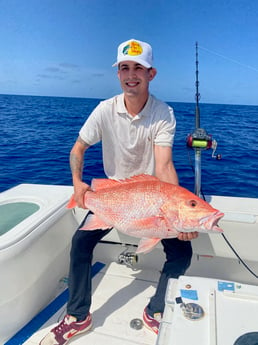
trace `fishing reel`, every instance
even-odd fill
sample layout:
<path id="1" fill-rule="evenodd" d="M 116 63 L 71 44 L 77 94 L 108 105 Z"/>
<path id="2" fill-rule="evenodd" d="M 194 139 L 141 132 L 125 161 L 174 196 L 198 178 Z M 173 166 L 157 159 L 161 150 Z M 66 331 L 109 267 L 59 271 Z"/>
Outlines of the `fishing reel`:
<path id="1" fill-rule="evenodd" d="M 207 133 L 204 128 L 197 128 L 195 131 L 187 136 L 187 146 L 194 149 L 210 149 L 212 146 L 212 136 L 208 134 Z"/>
<path id="2" fill-rule="evenodd" d="M 138 260 L 138 255 L 133 252 L 131 252 L 127 251 L 127 247 L 119 256 L 118 258 L 118 262 L 119 264 L 123 264 L 130 268 L 135 269 L 135 265 L 137 264 Z"/>
<path id="3" fill-rule="evenodd" d="M 213 139 L 211 135 L 207 133 L 205 129 L 201 128 L 196 128 L 194 132 L 190 134 L 188 134 L 186 141 L 188 147 L 193 149 L 202 150 L 213 149 L 212 156 L 212 158 L 221 159 L 221 155 L 219 154 L 215 155 L 215 154 L 217 147 L 217 141 Z"/>

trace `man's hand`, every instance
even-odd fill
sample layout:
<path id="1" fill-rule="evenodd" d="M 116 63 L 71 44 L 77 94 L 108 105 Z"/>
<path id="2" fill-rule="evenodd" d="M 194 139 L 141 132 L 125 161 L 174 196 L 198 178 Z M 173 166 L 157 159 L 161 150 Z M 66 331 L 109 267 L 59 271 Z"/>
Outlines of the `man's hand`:
<path id="1" fill-rule="evenodd" d="M 86 209 L 86 207 L 84 203 L 84 198 L 85 194 L 87 191 L 91 191 L 91 187 L 87 184 L 83 182 L 79 182 L 81 183 L 77 183 L 75 187 L 74 185 L 74 198 L 78 207 L 85 209 Z"/>
<path id="2" fill-rule="evenodd" d="M 188 241 L 194 239 L 198 237 L 198 232 L 180 232 L 178 236 L 178 239 L 184 241 Z"/>

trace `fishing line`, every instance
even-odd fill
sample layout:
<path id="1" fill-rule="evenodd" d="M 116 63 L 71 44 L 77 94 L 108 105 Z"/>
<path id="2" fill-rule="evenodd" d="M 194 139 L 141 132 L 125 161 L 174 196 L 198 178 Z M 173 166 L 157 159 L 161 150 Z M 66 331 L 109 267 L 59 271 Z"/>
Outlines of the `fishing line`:
<path id="1" fill-rule="evenodd" d="M 228 240 L 224 234 L 221 234 L 223 237 L 225 241 L 236 256 L 238 259 L 251 274 L 256 278 L 258 278 L 258 275 L 255 274 L 243 260 L 238 254 L 231 244 Z"/>
<path id="2" fill-rule="evenodd" d="M 221 233 L 223 234 L 221 234 L 223 238 L 229 247 L 235 255 L 237 258 L 250 273 L 256 278 L 258 278 L 258 274 L 257 276 L 251 269 L 240 256 L 234 248 L 228 239 L 226 238 L 225 234 Z M 203 193 L 202 191 L 202 196 L 204 201 L 206 201 Z"/>
<path id="3" fill-rule="evenodd" d="M 240 256 L 231 244 L 230 242 L 223 233 L 221 234 L 223 238 L 229 247 L 235 255 L 239 261 L 240 262 L 241 262 L 246 269 L 256 278 L 258 278 L 258 275 L 253 271 L 251 269 Z M 187 149 L 189 162 L 191 168 L 194 174 L 194 168 L 189 150 L 190 149 Z M 200 189 L 203 200 L 206 201 L 205 195 L 204 194 L 202 188 Z"/>
<path id="4" fill-rule="evenodd" d="M 250 69 L 256 72 L 258 72 L 258 68 L 256 68 L 252 66 L 245 64 L 242 63 L 236 60 L 219 53 L 213 51 L 204 47 L 199 45 L 199 49 L 200 47 L 201 49 L 206 51 L 210 53 L 218 56 L 224 59 L 239 65 L 246 68 Z"/>

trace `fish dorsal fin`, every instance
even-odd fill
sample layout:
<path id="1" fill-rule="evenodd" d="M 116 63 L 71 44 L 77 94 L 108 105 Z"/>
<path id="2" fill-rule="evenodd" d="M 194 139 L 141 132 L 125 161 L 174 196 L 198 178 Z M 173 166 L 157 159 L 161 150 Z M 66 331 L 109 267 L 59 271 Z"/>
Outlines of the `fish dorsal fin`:
<path id="1" fill-rule="evenodd" d="M 111 188 L 123 184 L 129 184 L 138 182 L 149 181 L 156 181 L 160 180 L 156 177 L 151 175 L 144 174 L 140 174 L 142 175 L 138 175 L 125 179 L 121 180 L 105 179 L 93 179 L 91 185 L 92 190 L 97 191 L 103 189 Z"/>
<path id="2" fill-rule="evenodd" d="M 111 188 L 118 185 L 118 181 L 110 179 L 93 179 L 91 183 L 91 188 L 93 191 L 97 191 L 102 189 Z"/>

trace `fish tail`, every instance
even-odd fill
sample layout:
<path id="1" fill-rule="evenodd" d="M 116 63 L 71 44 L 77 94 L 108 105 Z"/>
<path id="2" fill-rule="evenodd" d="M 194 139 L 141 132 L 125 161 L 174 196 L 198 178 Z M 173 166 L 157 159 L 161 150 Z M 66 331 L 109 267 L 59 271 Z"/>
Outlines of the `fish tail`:
<path id="1" fill-rule="evenodd" d="M 74 194 L 73 194 L 70 199 L 66 207 L 66 208 L 70 209 L 75 208 L 77 204 L 76 203 L 74 198 Z"/>

